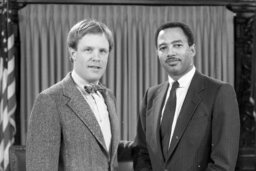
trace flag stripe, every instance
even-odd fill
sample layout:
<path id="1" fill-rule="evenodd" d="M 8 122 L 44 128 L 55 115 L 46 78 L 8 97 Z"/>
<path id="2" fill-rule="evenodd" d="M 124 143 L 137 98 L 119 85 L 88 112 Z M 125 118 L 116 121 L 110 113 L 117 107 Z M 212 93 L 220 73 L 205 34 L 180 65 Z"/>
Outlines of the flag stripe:
<path id="1" fill-rule="evenodd" d="M 12 32 L 11 36 L 8 37 L 8 41 L 7 50 L 9 50 L 13 47 L 14 43 L 14 35 Z"/>
<path id="2" fill-rule="evenodd" d="M 14 72 L 14 66 L 15 64 L 14 57 L 13 57 L 9 59 L 8 64 L 8 75 Z M 9 78 L 11 78 L 10 76 Z"/>

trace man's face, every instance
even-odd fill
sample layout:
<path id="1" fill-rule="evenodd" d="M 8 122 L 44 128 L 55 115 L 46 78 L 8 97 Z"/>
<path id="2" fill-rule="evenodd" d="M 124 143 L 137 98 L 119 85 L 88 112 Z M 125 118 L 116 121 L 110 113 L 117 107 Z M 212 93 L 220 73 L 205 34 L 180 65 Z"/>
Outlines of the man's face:
<path id="1" fill-rule="evenodd" d="M 77 50 L 73 49 L 70 49 L 73 61 L 73 65 L 74 69 L 79 76 L 83 78 L 86 82 L 90 83 L 94 83 L 98 81 L 103 75 L 106 69 L 109 53 L 109 43 L 105 35 L 106 34 L 87 34 L 79 40 L 77 46 Z"/>
<path id="2" fill-rule="evenodd" d="M 163 67 L 172 78 L 176 80 L 178 79 L 192 69 L 193 65 L 193 58 L 195 55 L 195 49 L 194 45 L 190 46 L 188 45 L 188 41 L 186 36 L 181 28 L 175 27 L 176 28 L 171 28 L 165 29 L 159 32 L 158 38 L 157 41 L 157 54 L 159 58 L 160 62 Z"/>

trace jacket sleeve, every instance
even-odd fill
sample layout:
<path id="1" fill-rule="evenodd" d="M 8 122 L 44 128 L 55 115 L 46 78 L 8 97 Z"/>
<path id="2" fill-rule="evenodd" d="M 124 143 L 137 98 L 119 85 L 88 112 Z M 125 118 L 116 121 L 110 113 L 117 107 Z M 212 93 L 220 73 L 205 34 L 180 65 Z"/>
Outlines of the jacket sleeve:
<path id="1" fill-rule="evenodd" d="M 152 170 L 151 163 L 147 147 L 146 138 L 146 117 L 147 101 L 147 97 L 148 91 L 147 91 L 145 96 L 141 105 L 140 114 L 138 119 L 137 128 L 137 134 L 134 142 L 133 155 L 133 162 L 134 170 L 137 171 L 148 171 Z"/>
<path id="2" fill-rule="evenodd" d="M 60 126 L 59 115 L 56 104 L 49 95 L 45 94 L 40 94 L 37 98 L 34 104 L 30 118 L 29 123 L 27 135 L 26 150 L 26 165 L 27 171 L 58 171 L 59 156 L 60 142 Z"/>
<path id="3" fill-rule="evenodd" d="M 211 160 L 208 164 L 207 171 L 214 171 L 218 170 L 233 171 L 235 170 L 236 163 L 238 154 L 239 146 L 240 124 L 238 104 L 236 99 L 236 95 L 234 90 L 230 85 L 226 84 L 221 86 L 220 86 L 219 90 L 217 94 L 213 108 L 212 123 L 212 137 Z"/>

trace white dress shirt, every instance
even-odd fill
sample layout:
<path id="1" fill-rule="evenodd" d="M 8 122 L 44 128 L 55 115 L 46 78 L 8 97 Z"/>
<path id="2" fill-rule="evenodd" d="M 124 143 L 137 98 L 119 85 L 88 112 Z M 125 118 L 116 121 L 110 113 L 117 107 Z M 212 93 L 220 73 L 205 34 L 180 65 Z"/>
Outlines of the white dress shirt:
<path id="1" fill-rule="evenodd" d="M 78 89 L 81 93 L 91 108 L 94 114 L 96 119 L 98 122 L 105 141 L 106 146 L 108 151 L 110 150 L 111 140 L 112 135 L 111 132 L 111 128 L 110 124 L 109 115 L 106 104 L 103 97 L 99 91 L 98 91 L 95 93 L 91 93 L 89 94 L 85 91 L 84 86 L 89 84 L 84 80 L 74 71 L 72 71 L 71 75 Z"/>
<path id="2" fill-rule="evenodd" d="M 172 139 L 173 133 L 176 126 L 177 120 L 179 116 L 180 112 L 182 106 L 187 93 L 189 87 L 192 79 L 195 73 L 195 68 L 193 65 L 193 68 L 187 73 L 178 80 L 177 81 L 179 82 L 179 86 L 176 90 L 176 99 L 177 99 L 176 103 L 176 107 L 174 116 L 173 120 L 171 133 L 170 137 L 169 146 Z M 161 116 L 161 120 L 160 121 L 162 122 L 163 113 L 169 96 L 172 85 L 175 80 L 173 80 L 169 75 L 168 77 L 168 81 L 170 85 L 168 89 L 167 94 L 165 100 L 164 106 L 162 110 Z"/>

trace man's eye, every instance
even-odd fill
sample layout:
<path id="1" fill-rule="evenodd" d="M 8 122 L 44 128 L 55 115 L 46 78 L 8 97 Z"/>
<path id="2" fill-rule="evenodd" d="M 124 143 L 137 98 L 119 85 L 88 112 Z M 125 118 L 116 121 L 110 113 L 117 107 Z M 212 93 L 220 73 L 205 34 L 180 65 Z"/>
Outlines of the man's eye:
<path id="1" fill-rule="evenodd" d="M 109 52 L 107 50 L 103 49 L 101 49 L 100 52 L 102 54 L 107 54 Z"/>
<path id="2" fill-rule="evenodd" d="M 173 46 L 178 48 L 183 46 L 183 44 L 173 44 L 175 45 Z"/>
<path id="3" fill-rule="evenodd" d="M 161 51 L 163 51 L 167 50 L 167 46 L 163 46 L 159 47 L 160 52 Z"/>
<path id="4" fill-rule="evenodd" d="M 92 52 L 92 48 L 87 48 L 83 50 L 87 53 L 91 53 Z"/>

